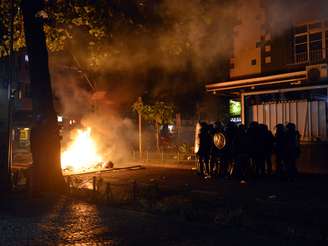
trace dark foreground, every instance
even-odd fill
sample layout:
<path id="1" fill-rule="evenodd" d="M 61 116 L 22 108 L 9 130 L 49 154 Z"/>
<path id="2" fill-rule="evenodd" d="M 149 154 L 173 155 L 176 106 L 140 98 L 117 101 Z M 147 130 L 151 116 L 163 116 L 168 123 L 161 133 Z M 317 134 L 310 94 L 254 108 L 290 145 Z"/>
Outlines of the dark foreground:
<path id="1" fill-rule="evenodd" d="M 47 197 L 28 199 L 19 196 L 2 202 L 0 213 L 0 245 L 128 245 L 267 245 L 327 245 L 328 222 L 328 199 L 326 192 L 328 181 L 327 177 L 311 176 L 301 176 L 293 183 L 281 182 L 273 178 L 253 181 L 243 185 L 233 180 L 202 180 L 191 171 L 185 170 L 152 168 L 142 170 L 126 171 L 120 171 L 101 175 L 103 179 L 119 186 L 129 184 L 134 180 L 141 184 L 151 184 L 156 183 L 157 193 L 148 197 L 139 195 L 133 202 L 121 203 L 98 201 L 73 197 L 69 195 L 56 198 Z M 144 192 L 153 192 L 151 189 Z"/>

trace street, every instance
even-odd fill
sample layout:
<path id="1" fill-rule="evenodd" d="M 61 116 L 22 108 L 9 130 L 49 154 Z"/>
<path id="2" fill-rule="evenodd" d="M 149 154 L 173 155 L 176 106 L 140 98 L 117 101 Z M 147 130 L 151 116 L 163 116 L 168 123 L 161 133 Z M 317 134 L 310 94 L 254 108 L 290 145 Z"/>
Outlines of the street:
<path id="1" fill-rule="evenodd" d="M 264 245 L 325 245 L 327 241 L 327 210 L 328 200 L 325 194 L 326 181 L 325 177 L 303 176 L 292 183 L 282 182 L 274 178 L 252 181 L 243 186 L 236 180 L 203 180 L 190 170 L 171 169 L 147 167 L 142 169 L 132 170 L 123 170 L 101 174 L 103 180 L 123 189 L 127 190 L 131 182 L 136 181 L 139 186 L 156 183 L 158 191 L 154 201 L 147 203 L 147 199 L 154 199 L 144 195 L 137 197 L 134 202 L 118 203 L 108 203 L 78 198 L 73 195 L 68 195 L 57 198 L 52 197 L 24 198 L 18 196 L 11 199 L 9 203 L 2 204 L 0 213 L 1 245 L 68 245 L 75 244 L 92 245 L 96 244 L 101 245 L 217 245 L 221 243 L 228 245 Z M 116 193 L 112 193 L 115 201 Z"/>

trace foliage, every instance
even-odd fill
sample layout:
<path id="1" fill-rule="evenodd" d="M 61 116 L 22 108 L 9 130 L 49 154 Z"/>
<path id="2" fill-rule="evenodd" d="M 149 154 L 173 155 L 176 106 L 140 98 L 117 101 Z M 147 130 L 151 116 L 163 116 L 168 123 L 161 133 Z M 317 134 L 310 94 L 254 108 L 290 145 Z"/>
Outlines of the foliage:
<path id="1" fill-rule="evenodd" d="M 84 53 L 88 55 L 87 61 L 90 68 L 95 68 L 112 56 L 119 54 L 126 45 L 122 43 L 121 36 L 125 35 L 133 37 L 140 34 L 149 33 L 156 17 L 154 9 L 150 7 L 146 7 L 146 1 L 125 1 L 115 0 L 111 1 L 103 0 L 49 0 L 45 1 L 45 5 L 42 16 L 45 22 L 44 29 L 46 36 L 48 48 L 50 52 L 62 51 L 75 40 L 79 42 L 82 46 Z M 11 0 L 0 1 L 0 58 L 9 55 L 10 35 Z M 14 50 L 19 51 L 25 47 L 22 12 L 20 6 L 22 0 L 15 0 L 14 27 Z M 109 44 L 113 38 L 114 32 L 117 37 L 116 41 L 122 45 L 119 48 L 110 50 L 108 48 Z M 144 27 L 149 24 L 149 28 Z"/>
<path id="2" fill-rule="evenodd" d="M 162 101 L 158 101 L 154 103 L 156 104 L 150 105 L 145 104 L 141 103 L 138 101 L 133 104 L 132 109 L 137 112 L 142 114 L 142 116 L 146 121 L 154 123 L 156 125 L 173 124 L 174 120 L 174 116 L 175 110 L 173 105 L 169 103 L 166 103 Z"/>
<path id="3" fill-rule="evenodd" d="M 87 34 L 88 39 L 90 46 L 106 37 L 105 28 L 110 20 L 108 11 L 107 1 L 103 0 L 99 1 L 92 1 L 84 0 L 80 1 L 72 0 L 56 0 L 54 1 L 47 1 L 42 16 L 45 22 L 44 29 L 46 36 L 48 49 L 52 52 L 63 50 L 68 40 L 72 39 L 76 33 L 77 29 Z M 10 21 L 11 11 L 10 0 L 0 2 L 0 28 L 2 36 L 0 40 L 0 57 L 6 56 L 9 54 L 10 38 Z M 20 1 L 15 1 L 14 36 L 14 50 L 17 51 L 25 47 L 23 24 L 22 14 L 20 6 Z"/>
<path id="4" fill-rule="evenodd" d="M 1 34 L 0 41 L 0 57 L 8 56 L 10 52 L 10 37 L 11 15 L 11 5 L 9 0 L 5 1 L 0 1 L 0 36 Z M 14 39 L 14 51 L 17 51 L 24 47 L 25 47 L 25 41 L 23 25 L 23 19 L 21 11 L 19 7 L 20 1 L 14 1 L 14 6 L 17 11 L 16 11 L 13 22 L 14 22 L 14 31 L 13 35 Z"/>
<path id="5" fill-rule="evenodd" d="M 174 107 L 172 104 L 168 104 L 164 102 L 157 102 L 153 105 L 145 105 L 143 112 L 143 116 L 146 120 L 154 122 L 159 125 L 170 124 L 172 124 L 174 119 Z"/>
<path id="6" fill-rule="evenodd" d="M 208 60 L 207 53 L 216 53 L 221 54 L 221 45 L 217 45 L 220 39 L 227 43 L 225 30 L 230 22 L 231 12 L 226 5 L 233 0 L 224 0 L 219 3 L 211 0 L 197 1 L 139 0 L 130 1 L 114 0 L 110 1 L 106 0 L 45 0 L 46 25 L 44 26 L 49 52 L 61 51 L 75 40 L 83 43 L 82 47 L 84 54 L 88 52 L 88 65 L 94 69 L 98 67 L 109 59 L 119 56 L 131 47 L 131 40 L 139 40 L 150 44 L 155 47 L 153 52 L 163 58 L 167 57 L 171 63 L 175 62 L 171 58 L 186 57 L 195 55 L 198 59 L 202 57 Z M 2 0 L 0 4 L 0 57 L 8 55 L 9 46 L 10 0 Z M 21 0 L 15 0 L 15 19 L 14 23 L 15 35 L 15 52 L 25 47 L 23 26 L 20 5 Z M 138 48 L 135 44 L 131 53 L 144 52 L 143 45 Z M 186 12 L 187 7 L 190 11 Z"/>
<path id="7" fill-rule="evenodd" d="M 141 100 L 139 99 L 138 101 L 134 103 L 132 107 L 134 111 L 138 112 L 143 118 L 145 120 L 152 123 L 155 126 L 156 130 L 156 146 L 159 151 L 160 147 L 159 145 L 160 131 L 160 126 L 162 125 L 169 124 L 173 124 L 174 120 L 174 116 L 175 110 L 173 104 L 166 103 L 162 101 L 158 101 L 153 104 L 154 105 L 149 105 L 143 104 Z"/>

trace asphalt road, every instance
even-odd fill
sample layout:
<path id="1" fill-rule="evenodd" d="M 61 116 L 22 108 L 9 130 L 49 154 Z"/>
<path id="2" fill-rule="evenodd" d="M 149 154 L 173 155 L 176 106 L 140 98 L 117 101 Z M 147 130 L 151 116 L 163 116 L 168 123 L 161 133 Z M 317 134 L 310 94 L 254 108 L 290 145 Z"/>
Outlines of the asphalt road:
<path id="1" fill-rule="evenodd" d="M 109 182 L 114 185 L 126 187 L 135 181 L 139 184 L 157 184 L 160 195 L 151 207 L 129 206 L 113 206 L 109 204 L 89 202 L 77 199 L 70 196 L 29 198 L 13 198 L 1 204 L 0 213 L 0 245 L 185 245 L 327 245 L 327 211 L 328 199 L 326 195 L 326 189 L 328 181 L 326 177 L 312 176 L 299 177 L 295 182 L 282 182 L 274 178 L 254 180 L 242 185 L 236 180 L 205 180 L 200 178 L 191 170 L 147 168 L 136 170 L 122 170 L 102 174 L 103 182 Z M 207 220 L 200 219 L 207 216 Z"/>

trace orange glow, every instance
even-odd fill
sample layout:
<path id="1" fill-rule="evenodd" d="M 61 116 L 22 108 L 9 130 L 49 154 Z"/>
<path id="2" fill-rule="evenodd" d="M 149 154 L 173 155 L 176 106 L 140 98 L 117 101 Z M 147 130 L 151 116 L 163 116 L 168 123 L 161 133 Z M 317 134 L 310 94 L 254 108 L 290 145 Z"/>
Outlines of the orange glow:
<path id="1" fill-rule="evenodd" d="M 74 136 L 73 140 L 68 147 L 68 148 L 61 153 L 61 166 L 63 170 L 67 170 L 77 172 L 85 171 L 89 169 L 93 169 L 97 167 L 103 163 L 103 158 L 97 151 L 97 146 L 91 135 L 91 128 L 88 128 L 84 130 L 78 130 L 76 136 Z"/>

